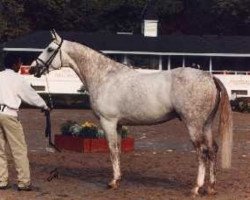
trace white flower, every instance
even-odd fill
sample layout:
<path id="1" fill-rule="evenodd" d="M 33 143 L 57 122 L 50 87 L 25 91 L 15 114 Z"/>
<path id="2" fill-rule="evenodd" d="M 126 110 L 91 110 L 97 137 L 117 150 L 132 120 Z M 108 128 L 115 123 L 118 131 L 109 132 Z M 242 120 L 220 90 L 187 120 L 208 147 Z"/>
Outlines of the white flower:
<path id="1" fill-rule="evenodd" d="M 73 136 L 76 136 L 80 134 L 82 129 L 82 127 L 80 125 L 76 124 L 72 125 L 69 129 L 69 132 L 72 133 Z"/>

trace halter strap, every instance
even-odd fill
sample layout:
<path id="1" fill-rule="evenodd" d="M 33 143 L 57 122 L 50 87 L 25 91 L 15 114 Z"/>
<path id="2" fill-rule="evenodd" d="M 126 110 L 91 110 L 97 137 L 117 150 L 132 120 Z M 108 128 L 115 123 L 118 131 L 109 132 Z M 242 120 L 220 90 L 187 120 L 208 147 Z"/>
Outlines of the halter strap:
<path id="1" fill-rule="evenodd" d="M 60 55 L 61 65 L 59 69 L 62 68 L 62 57 L 61 48 L 63 41 L 62 39 L 60 43 L 61 44 L 57 44 L 58 46 L 58 47 L 46 62 L 45 63 L 42 59 L 38 58 L 36 60 L 37 67 L 39 65 L 39 61 L 43 66 L 43 68 L 40 72 L 40 74 L 41 76 L 44 72 L 49 70 L 49 67 L 54 59 L 58 52 L 60 52 Z"/>

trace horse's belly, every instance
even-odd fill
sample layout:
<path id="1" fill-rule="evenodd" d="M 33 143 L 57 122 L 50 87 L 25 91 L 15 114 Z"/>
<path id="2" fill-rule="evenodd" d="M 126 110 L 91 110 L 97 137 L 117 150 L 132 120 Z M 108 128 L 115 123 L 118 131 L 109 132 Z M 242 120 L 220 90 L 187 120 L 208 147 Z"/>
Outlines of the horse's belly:
<path id="1" fill-rule="evenodd" d="M 136 113 L 128 115 L 122 116 L 119 121 L 120 124 L 127 125 L 146 125 L 164 123 L 162 122 L 168 121 L 178 116 L 177 115 L 174 111 L 172 112 L 152 113 L 143 112 L 139 113 Z"/>

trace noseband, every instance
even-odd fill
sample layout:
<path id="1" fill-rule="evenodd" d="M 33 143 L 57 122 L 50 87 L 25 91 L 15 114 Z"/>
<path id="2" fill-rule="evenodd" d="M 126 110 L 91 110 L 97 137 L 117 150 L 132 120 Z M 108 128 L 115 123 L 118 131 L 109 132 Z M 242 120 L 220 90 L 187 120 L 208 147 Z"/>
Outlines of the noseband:
<path id="1" fill-rule="evenodd" d="M 62 67 L 62 55 L 61 48 L 63 41 L 62 39 L 60 43 L 61 44 L 57 44 L 58 46 L 57 48 L 47 61 L 45 63 L 42 59 L 38 58 L 37 58 L 36 62 L 36 66 L 39 66 L 39 63 L 43 65 L 41 68 L 42 68 L 40 72 L 40 76 L 41 75 L 47 70 L 48 72 L 49 68 L 49 67 L 57 54 L 59 51 L 60 55 L 61 65 L 59 69 L 63 68 Z"/>

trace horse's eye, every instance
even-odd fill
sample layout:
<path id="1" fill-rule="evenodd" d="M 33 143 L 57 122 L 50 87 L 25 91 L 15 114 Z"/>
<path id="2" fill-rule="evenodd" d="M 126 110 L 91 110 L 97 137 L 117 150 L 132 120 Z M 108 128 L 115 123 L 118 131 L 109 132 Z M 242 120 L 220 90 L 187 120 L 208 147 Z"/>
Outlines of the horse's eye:
<path id="1" fill-rule="evenodd" d="M 51 47 L 50 46 L 47 50 L 48 52 L 52 52 L 54 49 Z"/>

